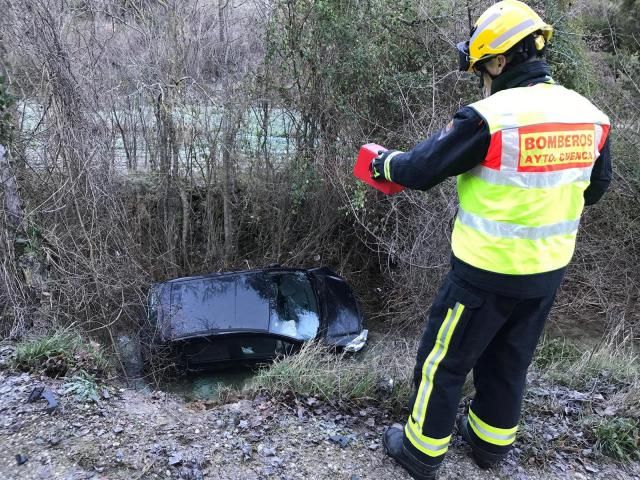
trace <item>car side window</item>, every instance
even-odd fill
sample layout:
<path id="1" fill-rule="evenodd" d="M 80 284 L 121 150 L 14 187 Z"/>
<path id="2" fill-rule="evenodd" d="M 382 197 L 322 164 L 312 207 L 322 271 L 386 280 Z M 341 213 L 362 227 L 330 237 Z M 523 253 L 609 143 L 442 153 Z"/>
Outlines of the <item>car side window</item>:
<path id="1" fill-rule="evenodd" d="M 295 338 L 301 340 L 308 340 L 314 338 L 317 334 L 319 326 L 319 317 L 316 296 L 307 276 L 301 272 L 288 272 L 274 275 L 274 286 L 275 290 L 274 307 L 271 312 L 270 331 L 274 333 Z"/>

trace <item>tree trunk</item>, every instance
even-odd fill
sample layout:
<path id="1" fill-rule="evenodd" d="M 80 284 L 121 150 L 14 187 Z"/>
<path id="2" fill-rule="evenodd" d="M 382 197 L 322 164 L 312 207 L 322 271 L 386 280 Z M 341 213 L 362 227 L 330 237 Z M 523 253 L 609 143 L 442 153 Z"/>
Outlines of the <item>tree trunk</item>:
<path id="1" fill-rule="evenodd" d="M 235 140 L 235 124 L 228 117 L 229 114 L 225 108 L 223 124 L 222 160 L 224 173 L 223 180 L 223 204 L 224 226 L 224 260 L 226 264 L 230 263 L 235 252 L 234 231 L 234 221 L 232 195 L 233 191 L 233 174 L 232 153 Z"/>

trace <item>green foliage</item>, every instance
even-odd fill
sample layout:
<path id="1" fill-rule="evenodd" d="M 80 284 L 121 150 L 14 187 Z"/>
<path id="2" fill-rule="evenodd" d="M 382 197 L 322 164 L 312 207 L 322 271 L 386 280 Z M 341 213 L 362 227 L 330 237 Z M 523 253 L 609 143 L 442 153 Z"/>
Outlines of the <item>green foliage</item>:
<path id="1" fill-rule="evenodd" d="M 604 454 L 617 460 L 626 461 L 635 461 L 640 460 L 640 422 L 636 419 L 614 417 L 610 417 L 602 420 L 595 426 L 594 433 L 597 440 L 597 448 Z"/>
<path id="2" fill-rule="evenodd" d="M 63 387 L 65 394 L 72 394 L 79 400 L 84 402 L 91 401 L 98 403 L 100 399 L 99 392 L 99 386 L 96 377 L 84 371 L 81 371 L 66 381 Z"/>
<path id="3" fill-rule="evenodd" d="M 564 86 L 575 90 L 582 94 L 589 96 L 590 92 L 597 86 L 597 80 L 594 75 L 595 69 L 588 55 L 588 49 L 584 38 L 585 30 L 579 18 L 571 13 L 572 4 L 558 0 L 544 0 L 544 19 L 554 27 L 554 35 L 547 51 L 547 59 L 551 67 L 553 76 L 556 81 Z"/>
<path id="4" fill-rule="evenodd" d="M 13 97 L 8 92 L 6 86 L 5 78 L 0 75 L 0 144 L 6 146 L 11 142 L 13 126 L 10 109 L 14 102 Z"/>
<path id="5" fill-rule="evenodd" d="M 534 360 L 535 366 L 541 369 L 545 369 L 553 365 L 565 365 L 573 363 L 580 359 L 582 353 L 575 345 L 568 343 L 563 339 L 556 338 L 543 341 L 538 350 Z"/>
<path id="6" fill-rule="evenodd" d="M 98 373 L 108 371 L 110 367 L 110 362 L 106 354 L 100 346 L 93 342 L 87 342 L 77 333 L 69 329 L 62 329 L 46 335 L 27 339 L 17 345 L 14 363 L 17 368 L 26 371 L 41 372 L 53 377 L 65 376 L 67 372 L 81 368 Z"/>
<path id="7" fill-rule="evenodd" d="M 415 3 L 405 0 L 394 2 L 379 0 L 364 3 L 335 0 L 305 1 L 296 2 L 278 1 L 269 31 L 267 64 L 274 65 L 275 75 L 284 75 L 294 88 L 282 92 L 284 97 L 292 99 L 292 104 L 301 114 L 301 132 L 308 142 L 314 142 L 320 134 L 333 138 L 342 126 L 360 127 L 373 133 L 381 129 L 398 128 L 404 123 L 403 110 L 407 105 L 424 102 L 432 80 L 421 72 L 429 63 L 427 52 L 421 41 L 422 22 L 419 18 Z M 402 95 L 403 90 L 408 90 L 407 96 Z"/>
<path id="8" fill-rule="evenodd" d="M 34 254 L 39 255 L 43 253 L 42 248 L 42 231 L 38 226 L 30 225 L 26 229 L 26 236 L 17 238 L 15 242 L 16 246 L 21 249 L 17 252 L 20 254 Z"/>

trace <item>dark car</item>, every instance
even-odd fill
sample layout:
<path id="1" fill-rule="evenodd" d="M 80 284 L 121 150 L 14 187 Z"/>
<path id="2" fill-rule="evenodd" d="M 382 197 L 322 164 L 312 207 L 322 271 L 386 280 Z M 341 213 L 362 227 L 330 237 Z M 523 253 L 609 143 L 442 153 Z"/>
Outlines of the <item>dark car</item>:
<path id="1" fill-rule="evenodd" d="M 171 347 L 180 365 L 190 370 L 200 370 L 218 365 L 259 363 L 296 352 L 305 341 L 318 340 L 328 345 L 351 352 L 359 351 L 366 343 L 368 331 L 363 329 L 363 317 L 357 301 L 350 286 L 338 275 L 326 267 L 306 270 L 276 266 L 267 269 L 213 274 L 175 279 L 153 285 L 149 294 L 148 313 L 149 322 L 153 330 L 154 343 Z"/>

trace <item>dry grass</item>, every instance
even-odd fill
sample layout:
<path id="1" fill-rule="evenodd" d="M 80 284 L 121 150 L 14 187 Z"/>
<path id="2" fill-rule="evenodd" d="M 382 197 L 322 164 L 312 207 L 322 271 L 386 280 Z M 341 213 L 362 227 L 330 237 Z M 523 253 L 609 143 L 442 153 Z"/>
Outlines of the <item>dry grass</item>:
<path id="1" fill-rule="evenodd" d="M 403 340 L 381 340 L 369 346 L 365 351 L 358 355 L 337 354 L 316 343 L 305 344 L 298 354 L 278 360 L 272 365 L 259 371 L 249 389 L 265 391 L 277 395 L 290 391 L 300 395 L 316 397 L 330 402 L 343 403 L 375 402 L 380 406 L 398 411 L 406 406 L 411 390 L 411 377 L 416 345 Z"/>

